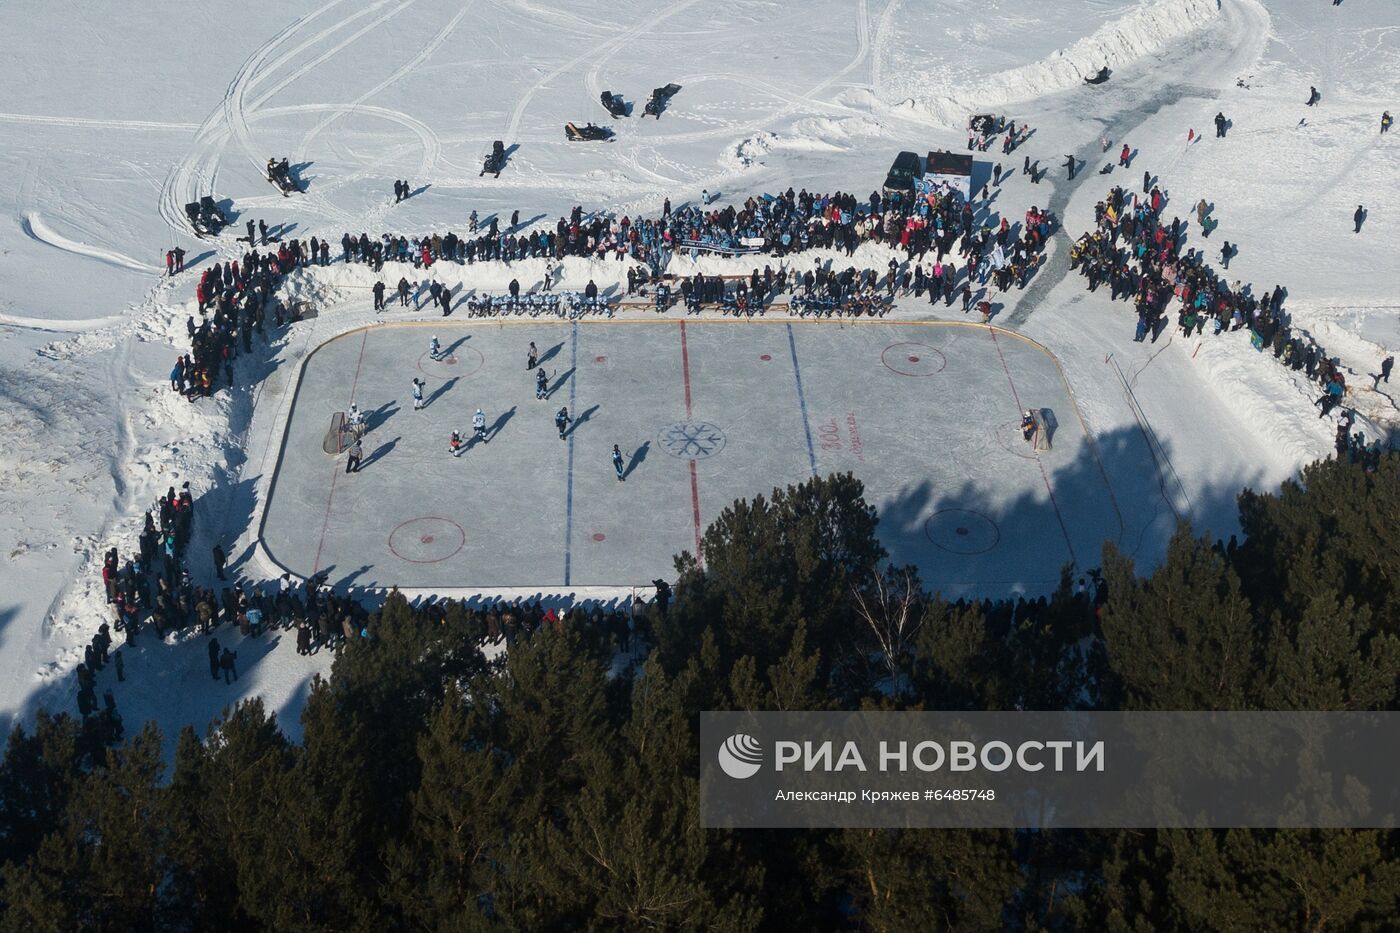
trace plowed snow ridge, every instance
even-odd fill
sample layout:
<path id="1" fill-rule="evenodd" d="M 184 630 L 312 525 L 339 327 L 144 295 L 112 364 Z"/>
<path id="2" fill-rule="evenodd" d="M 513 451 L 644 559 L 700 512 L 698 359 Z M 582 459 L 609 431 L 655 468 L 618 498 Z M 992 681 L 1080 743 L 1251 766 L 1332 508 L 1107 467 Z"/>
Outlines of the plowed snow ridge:
<path id="1" fill-rule="evenodd" d="M 1183 36 L 1193 32 L 1221 15 L 1217 0 L 1147 0 L 1142 5 L 1077 42 L 1037 62 L 981 78 L 972 85 L 948 87 L 940 93 L 927 74 L 911 74 L 904 82 L 892 83 L 886 99 L 897 100 L 944 126 L 963 126 L 970 114 L 1073 87 L 1105 66 L 1114 69 L 1160 50 Z"/>
<path id="2" fill-rule="evenodd" d="M 114 251 L 109 250 L 68 239 L 48 228 L 37 213 L 31 212 L 25 214 L 21 220 L 21 226 L 27 236 L 33 239 L 64 251 L 94 259 L 115 266 L 142 273 L 154 273 L 160 271 L 157 267 L 143 263 Z"/>

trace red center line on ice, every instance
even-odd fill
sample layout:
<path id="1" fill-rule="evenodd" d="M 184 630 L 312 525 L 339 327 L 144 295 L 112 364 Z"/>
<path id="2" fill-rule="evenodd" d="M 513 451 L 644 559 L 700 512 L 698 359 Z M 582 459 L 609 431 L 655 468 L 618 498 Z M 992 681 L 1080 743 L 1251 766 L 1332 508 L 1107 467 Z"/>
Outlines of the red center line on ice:
<path id="1" fill-rule="evenodd" d="M 689 461 L 692 513 L 695 544 L 695 554 L 698 562 L 703 566 L 703 558 L 701 552 L 701 526 L 698 487 L 697 462 L 692 457 Z M 692 399 L 686 322 L 682 319 L 680 326 L 684 395 L 687 421 L 692 419 Z"/>

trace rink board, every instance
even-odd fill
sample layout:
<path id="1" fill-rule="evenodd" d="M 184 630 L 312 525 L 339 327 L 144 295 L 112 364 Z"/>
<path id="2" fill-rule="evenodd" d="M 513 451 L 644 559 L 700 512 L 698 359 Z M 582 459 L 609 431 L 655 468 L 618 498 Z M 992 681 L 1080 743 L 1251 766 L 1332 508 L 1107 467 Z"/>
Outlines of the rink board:
<path id="1" fill-rule="evenodd" d="M 1095 567 L 1103 541 L 1123 533 L 1117 504 L 1053 357 L 1037 345 L 995 328 L 933 323 L 667 322 L 506 323 L 502 322 L 375 326 L 335 337 L 306 360 L 260 530 L 266 554 L 300 577 L 321 571 L 332 584 L 431 590 L 638 585 L 674 575 L 672 555 L 696 548 L 701 531 L 731 502 L 820 474 L 853 471 L 880 512 L 880 536 L 895 562 L 917 565 L 926 583 L 947 593 L 1049 589 L 1067 561 Z M 346 457 L 322 450 L 328 417 L 354 403 L 369 417 L 361 472 L 345 474 Z M 1054 412 L 1053 450 L 1036 453 L 1020 438 L 1020 413 L 1032 406 Z M 485 414 L 490 436 L 455 458 L 447 452 L 452 429 L 469 438 L 476 408 Z M 532 340 L 550 377 L 550 399 L 535 399 L 535 376 L 524 364 Z M 553 417 L 562 405 L 578 420 L 561 441 Z M 412 378 L 422 378 L 427 407 L 413 410 Z M 624 453 L 625 481 L 618 480 L 610 458 L 613 443 Z M 427 354 L 434 334 L 448 353 L 440 363 Z"/>

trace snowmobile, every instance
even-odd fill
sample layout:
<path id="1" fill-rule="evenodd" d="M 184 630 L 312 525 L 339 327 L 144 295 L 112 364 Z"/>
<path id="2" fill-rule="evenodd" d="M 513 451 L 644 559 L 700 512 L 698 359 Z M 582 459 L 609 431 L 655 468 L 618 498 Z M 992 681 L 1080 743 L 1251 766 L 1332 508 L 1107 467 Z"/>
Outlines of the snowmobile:
<path id="1" fill-rule="evenodd" d="M 189 216 L 193 207 L 197 214 L 197 221 L 192 215 L 191 222 L 197 233 L 203 232 L 215 236 L 228 222 L 227 218 L 211 196 L 201 196 L 198 205 L 191 204 L 186 206 L 186 212 Z"/>
<path id="2" fill-rule="evenodd" d="M 644 115 L 651 115 L 658 119 L 669 101 L 682 88 L 678 85 L 673 83 L 660 88 L 654 89 L 644 108 Z"/>
<path id="3" fill-rule="evenodd" d="M 600 96 L 601 103 L 613 118 L 627 117 L 628 113 L 627 106 L 621 96 L 605 90 Z"/>
<path id="4" fill-rule="evenodd" d="M 1109 68 L 1105 66 L 1093 76 L 1084 79 L 1085 83 L 1095 85 L 1105 83 L 1109 78 L 1110 72 Z"/>
<path id="5" fill-rule="evenodd" d="M 196 236 L 201 237 L 207 235 L 208 231 L 205 227 L 201 218 L 200 205 L 196 202 L 189 202 L 184 205 L 184 210 L 190 225 Z"/>
<path id="6" fill-rule="evenodd" d="M 566 139 L 570 141 L 611 141 L 615 133 L 610 129 L 597 126 L 590 122 L 582 128 L 577 127 L 574 123 L 566 123 L 565 127 Z"/>
<path id="7" fill-rule="evenodd" d="M 479 174 L 479 178 L 490 171 L 497 179 L 505 163 L 505 155 L 503 141 L 497 140 L 493 142 L 491 153 L 484 157 L 483 168 Z"/>
<path id="8" fill-rule="evenodd" d="M 291 177 L 289 164 L 287 158 L 281 160 L 269 159 L 267 165 L 267 180 L 275 185 L 284 197 L 289 196 L 292 191 L 300 192 L 300 188 Z"/>

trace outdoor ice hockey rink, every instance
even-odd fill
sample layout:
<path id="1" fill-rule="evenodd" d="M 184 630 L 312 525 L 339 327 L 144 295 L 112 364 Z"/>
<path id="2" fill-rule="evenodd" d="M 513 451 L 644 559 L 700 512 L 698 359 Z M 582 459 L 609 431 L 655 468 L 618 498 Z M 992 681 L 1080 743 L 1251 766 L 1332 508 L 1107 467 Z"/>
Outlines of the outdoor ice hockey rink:
<path id="1" fill-rule="evenodd" d="M 881 515 L 880 535 L 896 564 L 915 564 L 928 584 L 957 594 L 987 587 L 1048 587 L 1071 559 L 1092 566 L 1103 541 L 1121 536 L 1118 508 L 1055 361 L 1043 348 L 1003 330 L 952 324 L 667 322 L 447 323 L 374 326 L 335 337 L 308 357 L 297 391 L 260 534 L 268 556 L 298 576 L 322 572 L 337 584 L 434 590 L 642 585 L 673 572 L 672 555 L 696 548 L 703 528 L 736 499 L 839 470 L 855 473 Z M 330 456 L 322 447 L 333 414 L 353 402 L 368 416 L 361 472 L 345 474 L 346 455 Z M 1020 434 L 1021 411 L 1049 408 L 1055 426 L 1051 451 L 1034 452 Z M 452 429 L 469 438 L 476 408 L 485 412 L 489 438 L 454 458 L 447 450 Z M 533 340 L 549 377 L 549 399 L 538 401 L 525 353 Z M 614 443 L 624 452 L 625 481 L 618 481 L 609 457 Z M 426 408 L 413 411 L 412 378 L 424 379 Z M 574 420 L 561 441 L 553 418 L 562 405 Z M 427 353 L 433 335 L 447 352 L 439 363 Z M 1024 579 L 1006 580 L 1011 567 L 1023 569 Z"/>

